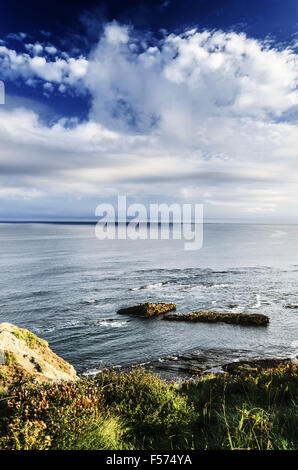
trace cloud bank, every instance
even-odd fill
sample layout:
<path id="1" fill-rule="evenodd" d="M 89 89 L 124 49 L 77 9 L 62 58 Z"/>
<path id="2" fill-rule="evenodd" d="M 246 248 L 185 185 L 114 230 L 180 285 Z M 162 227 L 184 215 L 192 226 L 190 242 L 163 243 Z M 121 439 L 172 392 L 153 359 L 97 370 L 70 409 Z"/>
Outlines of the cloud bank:
<path id="1" fill-rule="evenodd" d="M 102 36 L 88 56 L 71 56 L 51 43 L 28 43 L 24 35 L 24 50 L 16 52 L 4 41 L 0 46 L 0 67 L 3 80 L 21 83 L 26 87 L 39 87 L 49 98 L 63 94 L 85 94 L 91 98 L 88 120 L 60 118 L 50 125 L 43 124 L 37 112 L 26 105 L 12 109 L 0 106 L 0 199 L 9 205 L 22 201 L 24 205 L 54 214 L 57 200 L 72 199 L 74 207 L 79 199 L 84 214 L 90 216 L 98 203 L 104 198 L 125 192 L 135 198 L 186 200 L 205 204 L 205 212 L 210 217 L 256 217 L 269 218 L 296 217 L 295 208 L 298 201 L 297 181 L 298 151 L 297 121 L 298 117 L 298 56 L 295 48 L 276 45 L 268 40 L 260 41 L 235 32 L 191 30 L 180 34 L 165 33 L 161 40 L 148 33 L 135 31 L 132 27 L 113 22 L 105 25 Z M 65 203 L 65 216 L 70 208 Z"/>

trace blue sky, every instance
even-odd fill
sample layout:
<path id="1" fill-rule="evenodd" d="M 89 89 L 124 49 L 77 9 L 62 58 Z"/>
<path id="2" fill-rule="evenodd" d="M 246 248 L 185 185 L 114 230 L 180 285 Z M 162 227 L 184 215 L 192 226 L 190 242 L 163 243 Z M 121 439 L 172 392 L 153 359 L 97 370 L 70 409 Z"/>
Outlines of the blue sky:
<path id="1" fill-rule="evenodd" d="M 131 202 L 159 202 L 203 203 L 206 220 L 297 222 L 298 82 L 298 2 L 293 0 L 161 1 L 56 2 L 12 1 L 2 7 L 0 21 L 0 80 L 5 82 L 6 102 L 0 108 L 0 219 L 91 219 L 98 203 L 116 200 L 118 194 L 126 194 Z"/>

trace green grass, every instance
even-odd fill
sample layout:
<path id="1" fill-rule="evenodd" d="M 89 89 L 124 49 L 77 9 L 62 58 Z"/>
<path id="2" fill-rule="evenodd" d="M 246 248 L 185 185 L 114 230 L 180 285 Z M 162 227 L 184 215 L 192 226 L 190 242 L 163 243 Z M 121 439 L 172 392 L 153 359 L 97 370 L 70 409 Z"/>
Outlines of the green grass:
<path id="1" fill-rule="evenodd" d="M 258 372 L 206 378 L 203 382 L 196 384 L 186 384 L 182 387 L 182 391 L 195 406 L 197 413 L 197 420 L 195 424 L 196 431 L 194 440 L 195 448 L 206 449 L 253 449 L 260 450 L 283 449 L 294 449 L 297 444 L 297 404 L 295 400 L 297 393 L 297 372 L 287 367 L 282 370 L 278 370 L 272 373 L 262 373 Z"/>
<path id="2" fill-rule="evenodd" d="M 191 423 L 195 418 L 193 406 L 187 402 L 186 397 L 182 396 L 175 387 L 167 385 L 159 378 L 150 373 L 146 373 L 139 369 L 134 369 L 128 373 L 126 372 L 107 371 L 99 376 L 95 381 L 102 393 L 104 402 L 113 415 L 120 416 L 128 426 L 129 430 L 126 434 L 127 439 L 134 443 L 134 448 L 143 449 L 151 448 L 160 449 L 189 447 L 191 440 Z"/>
<path id="3" fill-rule="evenodd" d="M 7 366 L 13 366 L 17 364 L 17 359 L 14 353 L 10 351 L 5 351 L 4 354 L 4 364 Z"/>
<path id="4" fill-rule="evenodd" d="M 17 330 L 15 330 L 10 333 L 13 335 L 18 339 L 23 339 L 23 335 Z"/>
<path id="5" fill-rule="evenodd" d="M 77 382 L 45 385 L 27 385 L 0 402 L 0 449 L 103 449 L 111 450 L 146 449 L 256 449 L 260 450 L 279 449 L 295 449 L 297 445 L 297 407 L 295 400 L 297 389 L 297 370 L 289 366 L 269 372 L 255 372 L 230 375 L 203 376 L 201 380 L 180 385 L 166 383 L 152 374 L 136 368 L 128 372 L 105 371 L 93 380 L 82 379 Z"/>
<path id="6" fill-rule="evenodd" d="M 38 345 L 42 348 L 46 347 L 46 343 L 45 341 L 38 338 L 37 336 L 30 332 L 26 330 L 15 330 L 11 332 L 17 339 L 21 339 L 25 341 L 26 345 L 31 349 L 35 349 Z"/>
<path id="7" fill-rule="evenodd" d="M 6 376 L 5 372 L 3 372 L 0 368 L 0 381 L 5 381 L 7 378 L 7 374 Z"/>

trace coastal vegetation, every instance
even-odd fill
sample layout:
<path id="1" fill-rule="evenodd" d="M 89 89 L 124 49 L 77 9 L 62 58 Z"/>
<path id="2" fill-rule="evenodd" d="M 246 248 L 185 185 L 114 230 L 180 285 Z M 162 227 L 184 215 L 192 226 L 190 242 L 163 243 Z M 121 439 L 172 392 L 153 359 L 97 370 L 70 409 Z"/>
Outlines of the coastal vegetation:
<path id="1" fill-rule="evenodd" d="M 198 369 L 196 377 L 184 383 L 167 383 L 150 371 L 135 367 L 125 370 L 107 368 L 93 378 L 79 377 L 71 366 L 53 353 L 45 342 L 36 337 L 28 341 L 28 332 L 10 324 L 0 324 L 0 353 L 4 355 L 0 366 L 0 450 L 90 449 L 115 450 L 135 450 L 242 449 L 270 450 L 275 449 L 295 449 L 297 445 L 297 365 L 290 360 L 265 359 L 248 362 L 242 361 L 225 365 L 222 373 L 208 373 Z"/>
<path id="2" fill-rule="evenodd" d="M 26 383 L 31 380 L 42 382 L 56 380 L 60 380 L 71 381 L 77 378 L 74 368 L 51 350 L 46 341 L 39 338 L 30 331 L 18 327 L 9 323 L 0 323 L 0 373 L 4 374 L 7 378 L 5 386 L 9 386 L 12 383 Z M 1 366 L 1 358 L 3 354 L 3 363 Z"/>
<path id="3" fill-rule="evenodd" d="M 297 366 L 284 363 L 273 369 L 261 370 L 253 369 L 235 373 L 203 375 L 196 380 L 179 385 L 175 383 L 167 384 L 157 376 L 138 368 L 126 371 L 107 370 L 93 379 L 81 378 L 77 381 L 45 384 L 30 382 L 19 387 L 14 386 L 9 389 L 0 389 L 0 449 L 36 449 L 34 450 L 53 449 L 232 449 L 255 449 L 260 450 L 283 449 L 295 449 L 297 441 L 297 405 L 295 398 L 297 391 Z"/>
<path id="4" fill-rule="evenodd" d="M 31 332 L 27 330 L 19 328 L 18 328 L 10 332 L 18 339 L 23 339 L 28 347 L 31 349 L 35 349 L 38 345 L 42 348 L 46 348 L 47 346 L 47 342 L 39 338 Z"/>

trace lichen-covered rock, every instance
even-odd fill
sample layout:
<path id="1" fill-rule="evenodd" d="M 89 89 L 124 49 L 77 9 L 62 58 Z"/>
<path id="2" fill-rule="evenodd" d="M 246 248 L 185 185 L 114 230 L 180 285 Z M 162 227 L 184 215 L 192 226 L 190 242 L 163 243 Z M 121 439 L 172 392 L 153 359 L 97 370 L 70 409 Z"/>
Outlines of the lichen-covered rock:
<path id="1" fill-rule="evenodd" d="M 5 382 L 9 383 L 33 380 L 40 382 L 71 381 L 77 379 L 75 368 L 51 351 L 46 341 L 39 338 L 29 331 L 18 327 L 9 323 L 0 323 L 0 379 Z"/>
<path id="2" fill-rule="evenodd" d="M 246 314 L 240 313 L 238 314 L 230 313 L 202 312 L 190 312 L 186 314 L 170 314 L 163 317 L 164 320 L 173 321 L 199 322 L 203 322 L 214 323 L 221 322 L 244 325 L 256 325 L 263 326 L 269 324 L 269 319 L 266 315 L 260 314 Z"/>
<path id="3" fill-rule="evenodd" d="M 277 371 L 279 369 L 289 368 L 293 370 L 297 370 L 297 360 L 293 358 L 277 359 L 279 358 L 264 358 L 266 359 L 243 360 L 226 364 L 222 368 L 225 372 L 232 373 L 247 372 L 258 371 L 273 370 Z"/>
<path id="4" fill-rule="evenodd" d="M 138 305 L 126 308 L 123 308 L 117 311 L 118 314 L 126 314 L 135 315 L 147 318 L 163 314 L 167 312 L 172 311 L 176 309 L 176 304 L 160 303 L 144 303 Z"/>

